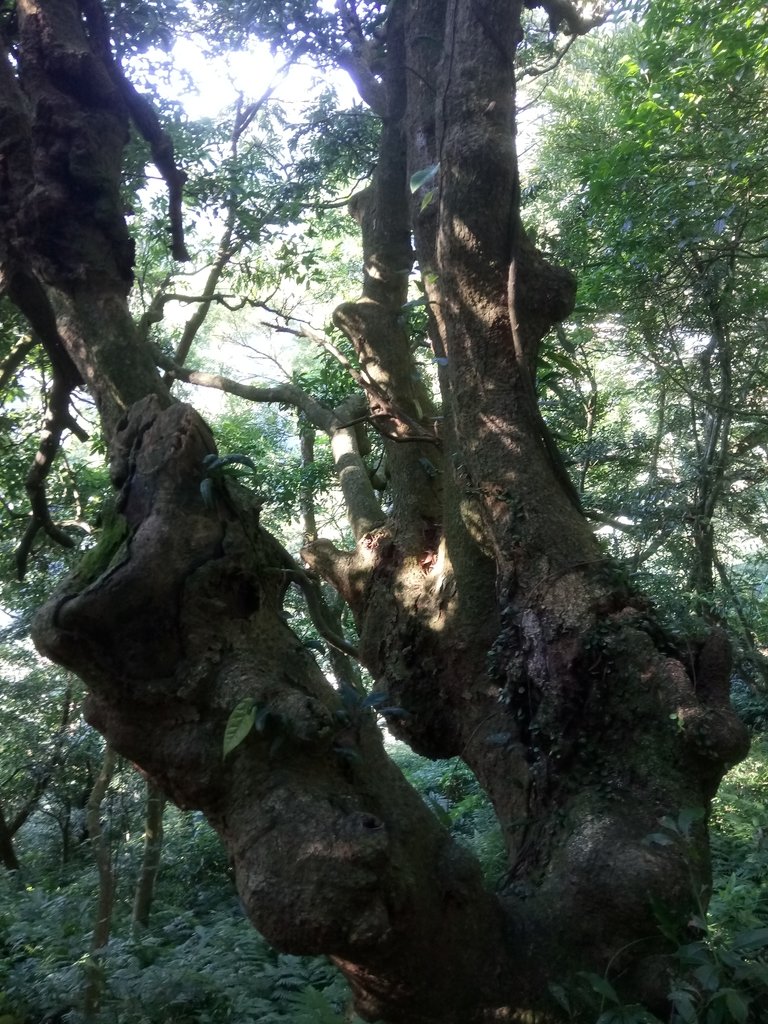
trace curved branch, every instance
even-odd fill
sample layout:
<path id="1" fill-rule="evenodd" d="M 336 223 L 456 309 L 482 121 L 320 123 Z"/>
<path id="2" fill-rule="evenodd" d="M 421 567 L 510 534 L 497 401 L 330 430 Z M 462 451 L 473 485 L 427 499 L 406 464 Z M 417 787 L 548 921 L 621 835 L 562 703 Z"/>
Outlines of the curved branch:
<path id="1" fill-rule="evenodd" d="M 536 78 L 550 74 L 558 68 L 574 43 L 578 37 L 575 33 L 567 41 L 559 51 L 555 55 L 551 62 L 545 66 L 537 65 L 533 65 L 522 70 L 520 74 L 520 79 L 527 78 Z"/>
<path id="2" fill-rule="evenodd" d="M 286 333 L 309 340 L 334 357 L 367 395 L 371 403 L 372 412 L 367 418 L 382 436 L 394 441 L 417 441 L 438 445 L 442 443 L 436 434 L 425 432 L 421 424 L 398 407 L 390 400 L 385 391 L 368 373 L 355 367 L 347 357 L 322 333 L 313 329 L 307 324 L 297 321 L 302 325 L 298 328 L 292 328 L 287 325 L 263 323 L 278 333 Z M 385 430 L 384 425 L 377 421 L 391 421 L 394 426 L 391 432 Z"/>
<path id="3" fill-rule="evenodd" d="M 170 378 L 199 386 L 215 389 L 256 403 L 268 403 L 273 402 L 291 406 L 303 412 L 311 424 L 326 432 L 333 430 L 333 413 L 299 388 L 292 384 L 286 383 L 264 387 L 246 385 L 222 375 L 186 369 L 156 351 L 157 364 L 166 371 Z"/>
<path id="4" fill-rule="evenodd" d="M 360 658 L 357 649 L 336 632 L 328 609 L 321 592 L 315 581 L 290 554 L 289 552 L 275 541 L 275 547 L 278 551 L 282 567 L 279 571 L 283 572 L 287 581 L 298 585 L 304 595 L 309 615 L 319 634 L 338 651 L 355 659 Z"/>
<path id="5" fill-rule="evenodd" d="M 52 521 L 46 495 L 45 483 L 59 450 L 63 430 L 75 426 L 81 437 L 84 432 L 76 424 L 69 411 L 69 400 L 72 389 L 71 383 L 63 379 L 55 370 L 48 410 L 36 455 L 28 473 L 25 485 L 32 509 L 32 515 L 16 553 L 17 574 L 20 580 L 24 577 L 30 552 L 37 534 L 42 530 L 56 543 L 67 548 L 75 547 L 72 538 Z"/>
<path id="6" fill-rule="evenodd" d="M 337 64 L 349 74 L 362 99 L 374 113 L 382 117 L 386 116 L 388 107 L 386 89 L 374 70 L 374 65 L 380 56 L 381 45 L 365 38 L 359 18 L 353 6 L 344 0 L 337 0 L 336 6 L 349 47 L 339 52 L 336 57 Z"/>
<path id="7" fill-rule="evenodd" d="M 334 410 L 330 410 L 295 385 L 288 382 L 267 387 L 246 385 L 221 375 L 182 368 L 160 353 L 156 352 L 157 364 L 165 369 L 169 378 L 199 386 L 212 388 L 257 403 L 276 403 L 290 406 L 302 412 L 310 424 L 330 436 L 336 472 L 343 492 L 348 516 L 355 535 L 359 537 L 381 522 L 384 518 L 358 447 L 354 425 L 360 418 L 362 396 L 352 396 Z"/>

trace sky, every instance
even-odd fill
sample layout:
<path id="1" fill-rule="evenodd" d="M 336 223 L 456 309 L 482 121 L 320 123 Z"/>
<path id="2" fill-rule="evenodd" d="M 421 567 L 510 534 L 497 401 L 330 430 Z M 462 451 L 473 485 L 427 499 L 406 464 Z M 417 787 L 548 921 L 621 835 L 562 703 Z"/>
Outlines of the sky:
<path id="1" fill-rule="evenodd" d="M 252 40 L 246 49 L 210 55 L 210 42 L 200 37 L 185 37 L 177 40 L 170 54 L 172 68 L 152 83 L 164 96 L 180 103 L 191 120 L 213 119 L 230 110 L 240 95 L 246 103 L 258 100 L 275 80 L 282 62 L 279 57 L 272 54 L 267 44 Z M 209 332 L 207 356 L 220 360 L 219 371 L 229 373 L 244 381 L 263 383 L 284 379 L 274 360 L 291 368 L 296 346 L 287 335 L 274 333 L 259 326 L 264 314 L 249 316 L 246 310 L 230 317 L 218 310 L 218 326 Z M 308 63 L 294 66 L 278 84 L 273 96 L 285 108 L 305 106 L 315 91 L 332 84 L 343 106 L 361 103 L 348 75 L 338 70 L 322 74 Z M 204 415 L 213 416 L 222 409 L 221 392 L 200 388 L 194 391 L 196 405 Z M 170 302 L 165 309 L 166 324 L 181 326 L 190 315 L 191 306 Z M 159 50 L 148 52 L 142 59 L 142 71 L 145 76 L 153 65 L 167 69 L 170 55 Z M 200 292 L 208 268 L 196 276 L 179 279 L 178 287 L 191 293 Z M 148 182 L 148 191 L 164 195 L 165 187 L 152 168 Z M 264 354 L 264 358 L 242 349 L 243 338 Z M 219 222 L 211 222 L 212 235 L 217 237 L 220 227 Z M 321 328 L 327 311 L 316 311 Z M 205 219 L 200 216 L 195 227 L 199 231 Z"/>
<path id="2" fill-rule="evenodd" d="M 196 84 L 196 91 L 188 90 L 181 74 L 172 82 L 175 87 L 173 95 L 178 98 L 191 118 L 214 117 L 236 100 L 239 93 L 248 101 L 256 100 L 271 83 L 282 61 L 270 52 L 269 45 L 253 40 L 247 49 L 214 56 L 206 55 L 207 44 L 194 38 L 184 38 L 177 41 L 172 50 L 173 64 Z M 348 76 L 340 71 L 328 71 L 322 79 L 317 69 L 303 63 L 293 67 L 276 92 L 276 97 L 288 103 L 305 103 L 311 90 L 322 81 L 333 86 L 344 106 L 361 101 Z"/>

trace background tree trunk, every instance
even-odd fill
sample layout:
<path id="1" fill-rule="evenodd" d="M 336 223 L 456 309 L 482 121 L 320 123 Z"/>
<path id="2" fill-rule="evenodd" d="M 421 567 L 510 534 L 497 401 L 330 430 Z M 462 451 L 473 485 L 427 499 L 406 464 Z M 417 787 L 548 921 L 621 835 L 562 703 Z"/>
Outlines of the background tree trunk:
<path id="1" fill-rule="evenodd" d="M 154 892 L 155 884 L 162 860 L 163 836 L 163 815 L 165 804 L 165 794 L 149 779 L 147 785 L 144 844 L 141 867 L 135 890 L 132 912 L 132 930 L 135 936 L 148 927 Z"/>
<path id="2" fill-rule="evenodd" d="M 85 1015 L 89 1020 L 98 1012 L 103 984 L 103 976 L 97 955 L 108 943 L 111 929 L 115 890 L 115 877 L 112 860 L 112 846 L 109 829 L 105 829 L 102 823 L 103 804 L 117 764 L 117 753 L 108 743 L 104 750 L 104 756 L 100 772 L 96 779 L 87 804 L 87 821 L 89 838 L 98 876 L 98 893 L 87 973 L 87 980 L 83 1002 Z"/>

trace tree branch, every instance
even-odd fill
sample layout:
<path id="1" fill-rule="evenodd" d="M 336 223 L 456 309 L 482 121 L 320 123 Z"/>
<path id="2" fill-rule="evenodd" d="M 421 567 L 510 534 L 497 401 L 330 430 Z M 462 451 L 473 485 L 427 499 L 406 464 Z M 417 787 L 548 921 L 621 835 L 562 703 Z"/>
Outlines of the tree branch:
<path id="1" fill-rule="evenodd" d="M 606 15 L 602 10 L 591 17 L 585 18 L 581 12 L 571 0 L 525 0 L 525 6 L 529 9 L 541 8 L 548 14 L 551 34 L 555 34 L 562 30 L 563 23 L 565 27 L 564 31 L 573 36 L 587 34 L 591 29 L 600 25 L 606 20 Z"/>
<path id="2" fill-rule="evenodd" d="M 74 546 L 73 539 L 52 521 L 46 495 L 45 484 L 60 446 L 62 433 L 66 428 L 73 429 L 82 438 L 86 434 L 75 422 L 69 411 L 69 401 L 73 385 L 67 381 L 54 368 L 54 376 L 49 399 L 48 410 L 37 453 L 28 473 L 25 485 L 32 509 L 32 515 L 16 553 L 17 577 L 22 580 L 26 572 L 28 557 L 37 534 L 42 530 L 56 543 L 69 549 Z"/>
<path id="3" fill-rule="evenodd" d="M 180 367 L 175 362 L 156 350 L 156 359 L 159 366 L 165 370 L 170 378 L 199 386 L 216 389 L 252 402 L 263 403 L 273 402 L 291 406 L 302 411 L 313 425 L 327 433 L 333 429 L 333 413 L 301 389 L 290 383 L 261 387 L 246 385 L 224 376 Z"/>
<path id="4" fill-rule="evenodd" d="M 365 38 L 359 18 L 353 6 L 345 0 L 337 0 L 336 7 L 349 47 L 339 52 L 336 59 L 339 66 L 349 74 L 362 99 L 374 113 L 382 117 L 386 116 L 388 107 L 386 89 L 374 71 L 374 65 L 380 57 L 380 45 Z"/>
<path id="5" fill-rule="evenodd" d="M 574 34 L 568 40 L 560 50 L 555 55 L 551 62 L 545 66 L 541 66 L 533 65 L 522 70 L 519 78 L 537 78 L 551 73 L 557 69 L 574 43 L 578 36 Z"/>
<path id="6" fill-rule="evenodd" d="M 21 366 L 29 353 L 33 351 L 40 340 L 28 335 L 18 342 L 11 351 L 8 356 L 0 366 L 0 393 L 6 388 Z"/>
<path id="7" fill-rule="evenodd" d="M 358 385 L 368 396 L 371 403 L 372 412 L 367 418 L 378 432 L 387 439 L 399 442 L 406 441 L 416 441 L 440 445 L 440 440 L 435 434 L 424 432 L 422 425 L 393 404 L 382 387 L 365 371 L 357 368 L 325 335 L 306 324 L 301 322 L 300 328 L 292 328 L 287 325 L 262 323 L 279 333 L 285 333 L 311 341 L 336 359 L 344 368 Z M 391 432 L 385 430 L 381 420 L 391 421 L 406 428 L 407 433 L 398 427 Z"/>

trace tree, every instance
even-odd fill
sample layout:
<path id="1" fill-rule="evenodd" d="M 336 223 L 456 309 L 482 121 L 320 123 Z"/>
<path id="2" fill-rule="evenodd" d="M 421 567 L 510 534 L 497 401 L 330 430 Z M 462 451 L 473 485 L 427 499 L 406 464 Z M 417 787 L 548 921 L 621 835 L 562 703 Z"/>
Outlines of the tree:
<path id="1" fill-rule="evenodd" d="M 592 418 L 589 436 L 583 435 L 582 481 L 589 481 L 591 511 L 614 523 L 623 516 L 624 547 L 635 570 L 660 551 L 693 598 L 686 611 L 722 620 L 726 608 L 742 636 L 741 669 L 759 679 L 765 671 L 733 562 L 744 564 L 744 550 L 763 537 L 765 415 L 762 325 L 765 302 L 765 171 L 755 158 L 754 117 L 766 104 L 766 47 L 760 19 L 763 5 L 747 2 L 720 13 L 707 4 L 690 11 L 682 4 L 658 2 L 641 25 L 615 33 L 608 46 L 588 46 L 550 94 L 553 111 L 529 208 L 538 214 L 540 244 L 582 268 L 577 329 L 566 342 L 572 355 L 581 340 L 581 359 L 594 362 L 617 350 L 632 403 L 632 423 L 622 437 Z M 621 460 L 632 481 L 616 489 L 616 466 Z M 644 395 L 647 409 L 645 431 L 639 422 Z M 600 463 L 610 458 L 614 472 L 601 472 Z"/>
<path id="2" fill-rule="evenodd" d="M 67 425 L 69 394 L 84 385 L 97 403 L 116 493 L 98 542 L 37 615 L 33 633 L 40 651 L 78 673 L 89 688 L 87 718 L 180 806 L 202 809 L 232 853 L 241 898 L 253 922 L 274 943 L 293 952 L 327 952 L 350 979 L 362 1015 L 394 1022 L 502 1020 L 534 1011 L 556 1018 L 547 983 L 578 969 L 610 971 L 629 996 L 663 1005 L 671 940 L 658 930 L 657 908 L 684 933 L 708 879 L 705 813 L 725 768 L 744 755 L 747 738 L 728 707 L 729 652 L 719 629 L 677 644 L 599 547 L 539 412 L 534 384 L 541 339 L 573 308 L 575 279 L 540 256 L 522 229 L 515 147 L 515 75 L 524 11 L 519 0 L 339 3 L 333 15 L 309 5 L 242 4 L 233 15 L 283 46 L 347 68 L 381 126 L 371 182 L 349 204 L 363 237 L 363 296 L 336 308 L 335 323 L 355 351 L 352 359 L 335 347 L 359 391 L 332 407 L 293 384 L 266 390 L 210 381 L 175 363 L 164 378 L 128 310 L 133 250 L 123 217 L 120 173 L 130 122 L 144 136 L 169 187 L 174 256 L 185 258 L 179 201 L 181 182 L 169 138 L 114 56 L 126 50 L 119 7 L 110 23 L 97 0 L 20 0 L 5 13 L 0 85 L 0 284 L 29 322 L 53 369 L 51 433 Z M 199 414 L 170 395 L 168 378 L 219 384 L 248 399 L 292 404 L 330 441 L 355 543 L 349 551 L 318 538 L 302 550 L 304 562 L 346 600 L 357 626 L 356 654 L 375 680 L 391 729 L 426 757 L 463 757 L 489 795 L 509 849 L 509 870 L 495 894 L 486 891 L 479 868 L 391 765 L 364 694 L 335 691 L 280 613 L 288 585 L 299 584 L 322 634 L 348 654 L 353 647 L 330 628 L 314 581 L 259 523 L 260 502 L 231 476 Z M 403 312 L 414 257 L 427 301 L 429 338 L 439 376 L 439 407 L 420 376 Z M 380 501 L 361 453 L 362 426 L 377 432 L 386 454 L 387 502 Z M 540 0 L 554 31 L 582 35 L 591 25 L 568 1 Z M 224 728 L 245 701 L 255 725 L 222 761 Z M 37 483 L 34 527 L 56 536 Z M 659 840 L 659 819 L 679 823 Z"/>

